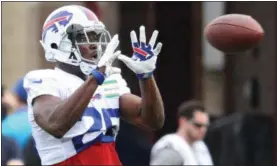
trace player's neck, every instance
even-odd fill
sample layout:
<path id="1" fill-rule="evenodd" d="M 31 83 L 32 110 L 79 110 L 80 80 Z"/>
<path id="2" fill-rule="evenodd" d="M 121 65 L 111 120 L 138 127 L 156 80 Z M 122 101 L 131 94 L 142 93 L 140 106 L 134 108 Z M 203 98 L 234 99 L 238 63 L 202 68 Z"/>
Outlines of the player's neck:
<path id="1" fill-rule="evenodd" d="M 63 63 L 57 63 L 56 67 L 57 67 L 62 70 L 66 72 L 74 75 L 82 79 L 82 80 L 86 80 L 86 75 L 81 72 L 83 71 L 81 71 L 79 66 L 74 66 Z"/>

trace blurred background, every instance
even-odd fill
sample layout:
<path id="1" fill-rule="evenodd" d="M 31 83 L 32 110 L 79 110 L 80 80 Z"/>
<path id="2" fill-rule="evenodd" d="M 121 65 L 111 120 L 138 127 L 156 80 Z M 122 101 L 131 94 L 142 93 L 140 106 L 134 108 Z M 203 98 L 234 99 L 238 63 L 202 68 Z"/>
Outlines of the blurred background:
<path id="1" fill-rule="evenodd" d="M 256 165 L 270 166 L 277 165 L 276 159 L 277 141 L 275 137 L 275 119 L 277 115 L 277 61 L 276 57 L 277 31 L 277 3 L 273 2 L 2 2 L 2 89 L 2 93 L 7 97 L 3 97 L 6 109 L 2 109 L 2 118 L 4 110 L 7 117 L 17 111 L 10 96 L 20 92 L 13 90 L 18 80 L 31 70 L 45 68 L 52 68 L 53 64 L 46 62 L 42 48 L 39 42 L 43 23 L 50 12 L 59 7 L 70 4 L 79 4 L 89 8 L 97 14 L 107 27 L 111 34 L 119 33 L 120 39 L 120 49 L 126 54 L 131 55 L 132 50 L 129 37 L 130 31 L 134 29 L 138 31 L 140 25 L 145 24 L 148 38 L 154 29 L 158 29 L 160 33 L 158 38 L 164 45 L 158 60 L 155 76 L 165 104 L 166 120 L 163 129 L 154 133 L 146 133 L 122 121 L 120 133 L 117 140 L 117 149 L 124 165 L 148 165 L 151 145 L 163 135 L 175 131 L 177 126 L 176 119 L 176 109 L 183 100 L 197 99 L 202 100 L 210 113 L 212 122 L 205 140 L 211 152 L 215 165 L 231 166 L 235 165 L 239 166 Z M 210 46 L 203 37 L 203 27 L 216 17 L 228 13 L 239 13 L 251 15 L 261 24 L 265 32 L 264 38 L 260 44 L 247 52 L 227 55 L 220 52 Z M 133 93 L 139 94 L 139 88 L 136 76 L 124 65 L 118 62 L 117 65 L 121 67 L 125 78 Z"/>

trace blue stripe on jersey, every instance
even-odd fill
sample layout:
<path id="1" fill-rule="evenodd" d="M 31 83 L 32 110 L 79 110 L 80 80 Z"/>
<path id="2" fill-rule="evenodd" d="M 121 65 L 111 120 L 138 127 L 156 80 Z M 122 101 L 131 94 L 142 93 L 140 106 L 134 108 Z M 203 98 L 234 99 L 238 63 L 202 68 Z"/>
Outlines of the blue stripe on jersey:
<path id="1" fill-rule="evenodd" d="M 120 114 L 119 116 L 119 109 L 102 109 L 102 111 L 106 125 L 107 130 L 108 129 L 112 127 L 112 123 L 111 118 L 114 117 L 119 118 Z"/>
<path id="2" fill-rule="evenodd" d="M 105 112 L 106 113 L 111 117 L 118 117 L 119 118 L 120 117 L 119 110 L 120 109 L 114 109 L 108 108 L 110 109 L 102 109 L 103 113 Z"/>
<path id="3" fill-rule="evenodd" d="M 88 107 L 85 111 L 83 115 L 83 117 L 88 116 L 92 117 L 94 121 L 94 123 L 87 132 L 91 132 L 98 131 L 102 129 L 102 119 L 100 113 L 93 107 Z"/>
<path id="4" fill-rule="evenodd" d="M 108 129 L 114 126 L 112 124 L 111 118 L 120 118 L 119 109 L 112 109 L 110 108 L 106 109 L 102 109 L 103 119 L 102 118 L 100 113 L 93 107 L 88 107 L 84 112 L 83 116 L 81 117 L 86 117 L 88 116 L 93 118 L 94 122 L 87 132 L 81 135 L 77 136 L 73 138 L 72 139 L 73 144 L 77 153 L 91 146 L 96 142 L 103 142 L 105 143 L 110 142 L 114 142 L 115 138 L 116 137 L 110 136 L 106 136 L 102 134 L 101 134 L 96 138 L 86 143 L 83 143 L 83 137 L 88 133 L 99 131 L 102 129 L 102 119 L 103 121 L 104 119 L 107 130 Z"/>
<path id="5" fill-rule="evenodd" d="M 116 137 L 108 136 L 104 136 L 106 135 L 102 136 L 100 142 L 107 143 L 114 142 L 115 138 Z"/>

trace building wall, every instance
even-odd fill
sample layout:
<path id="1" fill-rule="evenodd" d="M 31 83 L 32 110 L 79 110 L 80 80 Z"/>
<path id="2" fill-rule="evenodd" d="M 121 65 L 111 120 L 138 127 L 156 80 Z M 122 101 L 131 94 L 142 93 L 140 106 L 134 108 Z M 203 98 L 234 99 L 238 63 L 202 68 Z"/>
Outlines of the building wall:
<path id="1" fill-rule="evenodd" d="M 37 14 L 38 12 L 36 7 L 38 3 L 34 2 L 25 3 L 23 2 L 3 2 L 2 5 L 2 79 L 2 83 L 8 87 L 12 85 L 18 77 L 22 76 L 28 71 L 32 69 L 39 68 L 40 64 L 39 61 L 40 57 L 38 55 L 37 57 L 39 44 L 38 45 L 37 34 L 36 32 L 37 28 L 36 20 L 38 19 Z"/>
<path id="2" fill-rule="evenodd" d="M 276 3 L 271 2 L 267 3 L 259 2 L 250 2 L 252 3 L 244 2 L 230 2 L 228 5 L 228 12 L 233 13 L 241 13 L 250 15 L 262 25 L 265 33 L 261 42 L 254 48 L 248 51 L 241 53 L 227 55 L 227 64 L 231 69 L 227 75 L 230 84 L 227 88 L 229 89 L 229 93 L 226 93 L 227 101 L 229 105 L 228 109 L 232 109 L 228 112 L 234 111 L 253 112 L 258 112 L 270 115 L 273 115 L 276 111 L 276 71 Z M 256 84 L 253 80 L 257 80 Z"/>
<path id="3" fill-rule="evenodd" d="M 211 46 L 204 37 L 202 38 L 203 66 L 204 70 L 202 80 L 203 91 L 202 91 L 204 103 L 209 113 L 214 116 L 220 116 L 224 114 L 224 71 L 223 73 L 224 67 L 224 62 L 225 58 L 224 54 Z M 225 14 L 225 2 L 203 2 L 202 4 L 203 10 L 202 15 L 203 25 L 203 29 L 211 21 L 217 17 L 221 15 Z"/>

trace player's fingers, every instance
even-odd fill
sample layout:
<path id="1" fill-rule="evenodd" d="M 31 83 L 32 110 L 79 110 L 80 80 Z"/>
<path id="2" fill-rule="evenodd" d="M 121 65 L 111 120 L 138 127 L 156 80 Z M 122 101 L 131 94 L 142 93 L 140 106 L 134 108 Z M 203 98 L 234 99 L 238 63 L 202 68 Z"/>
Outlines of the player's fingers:
<path id="1" fill-rule="evenodd" d="M 113 73 L 121 73 L 121 69 L 119 68 L 113 68 Z"/>
<path id="2" fill-rule="evenodd" d="M 159 42 L 154 50 L 153 50 L 155 55 L 158 55 L 160 52 L 162 48 L 162 44 L 163 43 Z"/>
<path id="3" fill-rule="evenodd" d="M 108 66 L 106 68 L 105 74 L 106 72 L 106 76 L 107 74 L 108 76 L 114 74 L 120 74 L 121 73 L 121 69 L 116 67 Z"/>
<path id="4" fill-rule="evenodd" d="M 122 54 L 120 54 L 117 58 L 123 62 L 128 66 L 132 66 L 131 65 L 133 61 L 132 59 Z"/>
<path id="5" fill-rule="evenodd" d="M 146 39 L 145 28 L 146 27 L 142 26 L 140 28 L 140 43 L 146 43 Z"/>
<path id="6" fill-rule="evenodd" d="M 109 64 L 112 64 L 117 57 L 121 54 L 121 51 L 116 51 L 112 56 L 109 61 Z"/>
<path id="7" fill-rule="evenodd" d="M 115 60 L 121 53 L 121 51 L 117 51 L 113 54 L 111 55 L 113 56 L 111 56 L 106 64 L 106 66 L 111 66 Z"/>
<path id="8" fill-rule="evenodd" d="M 118 35 L 116 34 L 113 38 L 114 42 L 113 40 L 113 46 L 112 44 L 113 48 L 112 46 L 113 49 L 113 53 L 117 47 L 118 47 L 119 43 Z"/>
<path id="9" fill-rule="evenodd" d="M 117 50 L 119 51 L 116 51 L 113 55 L 113 57 L 117 58 L 117 55 L 118 57 L 121 53 L 121 51 Z"/>
<path id="10" fill-rule="evenodd" d="M 117 57 L 117 56 L 121 54 L 121 51 L 116 51 L 114 54 L 113 51 L 114 53 L 113 49 L 111 50 L 105 51 L 104 55 L 101 57 L 98 63 L 98 67 L 101 67 L 107 65 L 111 65 L 113 62 Z"/>
<path id="11" fill-rule="evenodd" d="M 158 32 L 156 29 L 153 33 L 149 42 L 149 45 L 151 45 L 151 48 L 154 48 L 155 43 L 159 32 Z"/>
<path id="12" fill-rule="evenodd" d="M 109 53 L 116 51 L 114 50 L 118 47 L 119 43 L 118 36 L 117 34 L 115 35 L 114 36 L 110 42 L 107 47 L 106 52 L 111 52 Z"/>
<path id="13" fill-rule="evenodd" d="M 113 43 L 118 40 L 118 34 L 117 34 L 115 35 L 114 35 L 110 42 L 111 43 Z"/>
<path id="14" fill-rule="evenodd" d="M 130 35 L 132 47 L 134 47 L 134 43 L 138 43 L 137 36 L 134 30 L 130 32 Z"/>

